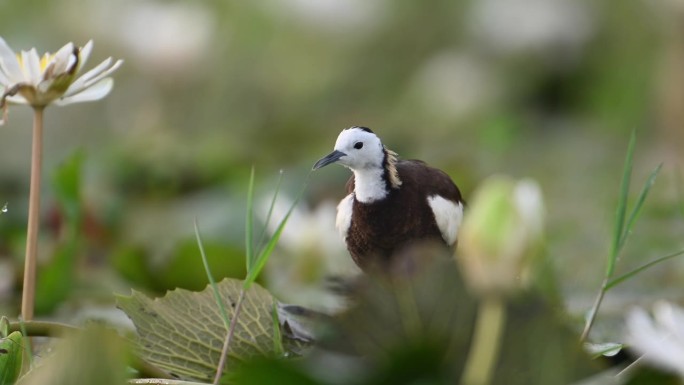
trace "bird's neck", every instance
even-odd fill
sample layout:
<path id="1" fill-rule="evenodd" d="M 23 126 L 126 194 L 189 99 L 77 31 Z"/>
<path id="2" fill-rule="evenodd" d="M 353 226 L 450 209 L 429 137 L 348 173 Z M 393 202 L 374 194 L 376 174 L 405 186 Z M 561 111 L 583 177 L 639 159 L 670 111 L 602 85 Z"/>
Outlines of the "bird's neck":
<path id="1" fill-rule="evenodd" d="M 353 169 L 355 181 L 355 194 L 356 200 L 362 203 L 371 203 L 386 198 L 392 189 L 396 189 L 400 187 L 402 183 L 399 177 L 397 169 L 397 154 L 390 150 L 383 148 L 383 154 L 382 167 L 376 167 L 361 169 L 357 170 Z"/>
<path id="2" fill-rule="evenodd" d="M 385 198 L 389 193 L 390 186 L 387 179 L 387 174 L 383 168 L 373 168 L 369 169 L 353 170 L 354 174 L 354 181 L 355 185 L 354 192 L 356 200 L 362 203 L 371 203 Z"/>

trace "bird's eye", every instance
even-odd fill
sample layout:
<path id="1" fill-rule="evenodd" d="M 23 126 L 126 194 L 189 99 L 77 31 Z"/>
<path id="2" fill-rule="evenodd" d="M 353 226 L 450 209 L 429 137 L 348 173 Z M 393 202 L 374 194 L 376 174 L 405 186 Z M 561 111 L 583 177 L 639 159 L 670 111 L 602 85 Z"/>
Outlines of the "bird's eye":
<path id="1" fill-rule="evenodd" d="M 361 149 L 363 146 L 363 142 L 357 142 L 354 144 L 354 148 L 357 149 Z"/>

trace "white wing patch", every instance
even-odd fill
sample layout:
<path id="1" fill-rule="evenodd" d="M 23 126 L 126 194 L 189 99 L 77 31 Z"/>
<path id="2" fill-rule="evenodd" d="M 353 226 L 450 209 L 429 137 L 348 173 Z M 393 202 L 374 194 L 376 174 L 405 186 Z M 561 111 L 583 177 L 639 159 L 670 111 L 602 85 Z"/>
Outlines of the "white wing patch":
<path id="1" fill-rule="evenodd" d="M 443 238 L 448 245 L 452 246 L 456 241 L 459 228 L 463 218 L 463 204 L 460 202 L 456 203 L 446 199 L 438 195 L 432 195 L 427 198 L 428 203 L 432 211 Z"/>
<path id="2" fill-rule="evenodd" d="M 354 193 L 348 195 L 340 201 L 337 207 L 336 226 L 343 240 L 346 239 L 347 234 L 349 229 L 351 225 L 353 204 L 354 198 Z"/>

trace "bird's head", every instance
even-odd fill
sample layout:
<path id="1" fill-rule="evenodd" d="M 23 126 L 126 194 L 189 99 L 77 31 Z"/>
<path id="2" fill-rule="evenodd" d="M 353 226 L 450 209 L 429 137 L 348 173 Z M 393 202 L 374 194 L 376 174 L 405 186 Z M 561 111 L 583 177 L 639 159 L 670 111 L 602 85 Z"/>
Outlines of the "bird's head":
<path id="1" fill-rule="evenodd" d="M 386 156 L 386 152 L 380 140 L 369 128 L 355 126 L 343 130 L 338 137 L 334 147 L 334 151 L 316 162 L 313 167 L 314 170 L 318 169 L 332 163 L 338 163 L 353 170 L 363 170 L 383 167 L 383 163 Z"/>

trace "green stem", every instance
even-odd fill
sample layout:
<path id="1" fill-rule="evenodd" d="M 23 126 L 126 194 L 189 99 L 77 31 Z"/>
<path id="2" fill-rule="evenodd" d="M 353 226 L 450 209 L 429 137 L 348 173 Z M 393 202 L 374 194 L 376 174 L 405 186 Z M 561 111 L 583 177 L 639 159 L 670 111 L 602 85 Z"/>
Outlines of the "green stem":
<path id="1" fill-rule="evenodd" d="M 608 290 L 609 276 L 605 276 L 600 289 L 596 298 L 593 306 L 590 312 L 583 331 L 580 338 L 580 343 L 585 342 L 597 316 L 598 310 L 601 305 L 606 292 Z"/>
<path id="2" fill-rule="evenodd" d="M 499 297 L 491 296 L 483 299 L 480 305 L 474 333 L 473 342 L 465 366 L 463 376 L 461 382 L 462 385 L 486 385 L 491 383 L 495 368 L 499 355 L 503 334 L 505 327 L 506 311 L 504 301 Z"/>
<path id="3" fill-rule="evenodd" d="M 34 115 L 32 145 L 32 154 L 30 184 L 29 207 L 25 262 L 21 313 L 24 321 L 29 321 L 33 319 L 35 298 L 36 267 L 40 212 L 40 195 L 41 175 L 43 148 L 43 107 L 34 107 Z"/>
<path id="4" fill-rule="evenodd" d="M 37 337 L 58 337 L 68 332 L 71 332 L 79 330 L 79 328 L 66 324 L 46 321 L 29 321 L 25 322 L 21 322 L 10 322 L 10 332 L 19 331 L 25 332 L 26 336 Z M 22 328 L 22 323 L 23 323 L 23 331 Z"/>

